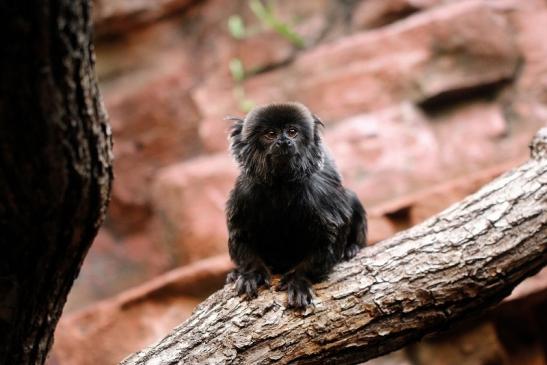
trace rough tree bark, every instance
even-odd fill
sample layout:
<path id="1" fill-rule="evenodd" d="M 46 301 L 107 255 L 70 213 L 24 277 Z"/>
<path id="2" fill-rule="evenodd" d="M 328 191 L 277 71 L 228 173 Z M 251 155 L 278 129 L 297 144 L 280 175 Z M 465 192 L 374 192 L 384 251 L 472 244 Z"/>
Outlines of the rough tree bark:
<path id="1" fill-rule="evenodd" d="M 147 364 L 354 364 L 392 351 L 463 318 L 479 313 L 508 295 L 514 286 L 526 277 L 535 273 L 547 263 L 547 129 L 543 129 L 534 139 L 532 157 L 529 162 L 492 182 L 478 192 L 423 223 L 392 238 L 365 249 L 353 260 L 339 265 L 326 282 L 315 285 L 316 292 L 315 307 L 300 313 L 285 307 L 286 294 L 264 289 L 256 300 L 247 301 L 234 295 L 233 285 L 229 285 L 212 296 L 198 307 L 190 318 L 157 344 L 133 355 L 123 361 L 124 365 Z"/>
<path id="2" fill-rule="evenodd" d="M 0 364 L 42 364 L 52 343 L 53 333 L 72 283 L 78 273 L 83 259 L 103 219 L 110 192 L 112 178 L 110 133 L 100 99 L 94 72 L 94 58 L 91 39 L 90 3 L 86 0 L 45 0 L 41 1 L 0 1 L 0 285 Z"/>

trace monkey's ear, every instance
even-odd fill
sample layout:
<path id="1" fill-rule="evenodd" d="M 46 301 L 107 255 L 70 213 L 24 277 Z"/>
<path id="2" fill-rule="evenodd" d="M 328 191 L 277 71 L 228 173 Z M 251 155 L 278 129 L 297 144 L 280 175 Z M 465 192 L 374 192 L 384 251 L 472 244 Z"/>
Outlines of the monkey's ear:
<path id="1" fill-rule="evenodd" d="M 312 114 L 312 115 L 314 122 L 315 125 L 313 126 L 317 127 L 319 126 L 321 127 L 325 127 L 325 125 L 324 124 L 316 114 Z"/>
<path id="2" fill-rule="evenodd" d="M 233 121 L 237 123 L 243 123 L 243 119 L 239 117 L 230 115 L 228 115 L 223 118 L 224 120 L 228 120 Z"/>
<path id="3" fill-rule="evenodd" d="M 313 130 L 314 132 L 314 139 L 315 143 L 319 143 L 321 142 L 321 138 L 320 129 L 325 127 L 324 123 L 320 120 L 318 116 L 314 114 L 312 114 L 314 122 Z"/>
<path id="4" fill-rule="evenodd" d="M 232 116 L 227 116 L 223 119 L 235 122 L 231 125 L 228 140 L 229 138 L 230 149 L 236 160 L 239 160 L 241 150 L 243 145 L 242 136 L 242 132 L 244 121 L 243 119 L 238 117 Z"/>
<path id="5" fill-rule="evenodd" d="M 242 118 L 234 116 L 224 116 L 224 120 L 229 120 L 235 122 L 231 125 L 230 129 L 230 133 L 229 138 L 231 143 L 235 142 L 234 141 L 234 138 L 241 138 L 241 134 L 244 122 Z"/>

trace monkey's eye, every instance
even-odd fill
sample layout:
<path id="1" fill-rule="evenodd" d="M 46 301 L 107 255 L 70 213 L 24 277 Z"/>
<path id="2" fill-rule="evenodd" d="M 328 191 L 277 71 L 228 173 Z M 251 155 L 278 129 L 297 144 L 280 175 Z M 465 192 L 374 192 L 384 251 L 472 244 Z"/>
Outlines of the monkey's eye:
<path id="1" fill-rule="evenodd" d="M 270 140 L 272 140 L 276 138 L 277 137 L 277 133 L 275 131 L 271 130 L 270 130 L 265 133 L 265 137 Z"/>
<path id="2" fill-rule="evenodd" d="M 290 138 L 294 138 L 298 133 L 298 131 L 294 128 L 290 128 L 287 130 L 287 134 Z"/>

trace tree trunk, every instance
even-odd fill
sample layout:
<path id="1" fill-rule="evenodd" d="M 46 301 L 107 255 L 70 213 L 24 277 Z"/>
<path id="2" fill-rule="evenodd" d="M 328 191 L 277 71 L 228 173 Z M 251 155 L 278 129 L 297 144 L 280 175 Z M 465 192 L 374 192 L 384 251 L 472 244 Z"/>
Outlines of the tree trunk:
<path id="1" fill-rule="evenodd" d="M 200 305 L 189 319 L 157 344 L 127 358 L 121 364 L 352 364 L 368 360 L 399 348 L 465 317 L 479 313 L 508 295 L 516 284 L 535 273 L 547 263 L 547 129 L 543 129 L 534 140 L 532 158 L 529 162 L 499 178 L 468 198 L 421 224 L 364 250 L 351 261 L 338 265 L 327 281 L 314 286 L 317 294 L 314 307 L 302 312 L 286 308 L 286 294 L 268 290 L 262 291 L 257 299 L 248 301 L 234 295 L 233 285 L 228 285 Z"/>
<path id="2" fill-rule="evenodd" d="M 112 176 L 110 132 L 102 106 L 94 73 L 94 58 L 91 39 L 90 3 L 86 0 L 7 1 L 0 1 L 0 37 L 1 45 L 0 68 L 0 364 L 42 364 L 52 343 L 53 333 L 69 291 L 79 271 L 83 259 L 103 219 L 110 192 Z"/>

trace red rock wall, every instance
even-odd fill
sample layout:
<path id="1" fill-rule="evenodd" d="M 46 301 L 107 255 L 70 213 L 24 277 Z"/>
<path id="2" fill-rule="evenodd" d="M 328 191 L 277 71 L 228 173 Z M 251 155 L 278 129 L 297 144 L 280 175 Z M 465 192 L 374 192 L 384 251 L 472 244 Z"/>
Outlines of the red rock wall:
<path id="1" fill-rule="evenodd" d="M 186 267 L 209 257 L 227 253 L 223 206 L 238 170 L 227 152 L 227 115 L 242 115 L 241 102 L 234 94 L 237 86 L 229 71 L 229 61 L 239 57 L 249 74 L 242 84 L 246 98 L 256 103 L 295 99 L 305 103 L 326 122 L 325 137 L 348 186 L 354 189 L 369 210 L 371 242 L 375 242 L 427 218 L 526 158 L 531 135 L 547 122 L 547 2 L 540 0 L 419 0 L 303 1 L 278 0 L 273 3 L 278 15 L 303 37 L 305 48 L 297 47 L 271 29 L 264 29 L 245 1 L 197 0 L 95 0 L 97 69 L 115 140 L 115 182 L 108 218 L 89 254 L 67 304 L 66 313 L 104 299 L 179 266 Z M 194 305 L 221 282 L 198 294 L 184 292 L 163 302 L 157 299 L 120 318 L 96 308 L 119 308 L 119 297 L 81 312 L 66 316 L 60 327 L 54 358 L 61 364 L 113 363 L 180 322 Z M 243 17 L 250 34 L 244 39 L 236 39 L 228 32 L 227 19 L 235 13 Z M 116 346 L 125 331 L 132 331 L 137 322 L 141 326 L 126 346 Z M 77 350 L 86 341 L 97 350 L 91 360 Z M 176 315 L 164 317 L 170 307 Z M 147 303 L 146 295 L 137 302 Z"/>

